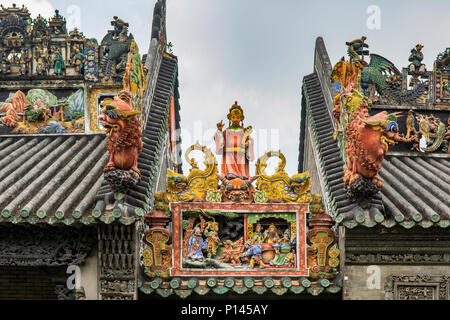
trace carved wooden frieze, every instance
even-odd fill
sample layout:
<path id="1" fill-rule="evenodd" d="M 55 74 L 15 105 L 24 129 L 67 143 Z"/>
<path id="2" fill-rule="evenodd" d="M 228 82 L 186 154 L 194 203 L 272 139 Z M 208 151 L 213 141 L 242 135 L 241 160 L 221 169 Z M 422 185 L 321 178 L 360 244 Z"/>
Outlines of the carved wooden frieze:
<path id="1" fill-rule="evenodd" d="M 95 229 L 89 228 L 67 228 L 27 226 L 18 226 L 12 227 L 0 226 L 0 265 L 33 266 L 50 266 L 77 265 L 83 262 L 90 252 L 96 242 L 96 234 Z"/>
<path id="2" fill-rule="evenodd" d="M 385 300 L 450 300 L 449 288 L 450 284 L 450 276 L 426 275 L 391 275 L 387 277 L 385 287 Z"/>
<path id="3" fill-rule="evenodd" d="M 400 264 L 418 264 L 416 263 L 425 264 L 446 264 L 450 263 L 450 255 L 443 253 L 379 253 L 373 254 L 361 253 L 350 253 L 346 255 L 345 262 L 349 264 Z"/>

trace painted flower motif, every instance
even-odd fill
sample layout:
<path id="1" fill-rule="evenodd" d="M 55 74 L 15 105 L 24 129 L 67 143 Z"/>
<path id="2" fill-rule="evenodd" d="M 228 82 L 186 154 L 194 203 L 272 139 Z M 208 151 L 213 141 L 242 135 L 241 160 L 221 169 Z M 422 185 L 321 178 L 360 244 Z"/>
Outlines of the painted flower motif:
<path id="1" fill-rule="evenodd" d="M 143 250 L 143 257 L 146 258 L 151 258 L 152 256 L 152 250 L 148 248 L 147 248 Z"/>

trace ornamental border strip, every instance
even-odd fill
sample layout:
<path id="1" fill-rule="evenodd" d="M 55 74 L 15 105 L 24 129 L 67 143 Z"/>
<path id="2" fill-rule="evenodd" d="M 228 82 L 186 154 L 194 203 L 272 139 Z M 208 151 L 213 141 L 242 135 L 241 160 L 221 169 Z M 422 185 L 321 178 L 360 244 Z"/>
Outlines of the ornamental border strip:
<path id="1" fill-rule="evenodd" d="M 342 280 L 336 280 L 334 283 L 327 279 L 321 279 L 317 281 L 312 281 L 306 277 L 294 278 L 265 278 L 261 279 L 247 278 L 215 278 L 211 277 L 207 279 L 183 279 L 179 277 L 175 277 L 164 280 L 160 278 L 154 278 L 152 281 L 143 283 L 140 279 L 138 282 L 138 287 L 140 291 L 146 294 L 156 293 L 162 297 L 166 298 L 174 294 L 183 299 L 187 298 L 194 292 L 202 296 L 211 292 L 220 295 L 231 293 L 244 294 L 252 291 L 260 296 L 268 291 L 270 291 L 280 297 L 288 292 L 295 294 L 299 294 L 306 292 L 314 296 L 317 296 L 322 293 L 328 293 L 335 294 L 342 290 Z M 200 286 L 200 282 L 205 282 Z"/>
<path id="2" fill-rule="evenodd" d="M 140 208 L 135 208 L 135 216 L 130 217 L 126 217 L 122 211 L 116 208 L 116 216 L 106 216 L 101 211 L 99 215 L 95 216 L 93 215 L 86 217 L 86 216 L 77 218 L 73 217 L 60 218 L 43 216 L 42 217 L 32 216 L 25 217 L 18 215 L 6 215 L 2 213 L 0 216 L 0 224 L 10 223 L 15 225 L 22 224 L 26 224 L 35 225 L 39 224 L 58 225 L 64 225 L 68 226 L 76 224 L 91 225 L 99 223 L 110 224 L 114 222 L 119 222 L 125 225 L 130 225 L 138 221 L 143 220 L 145 213 L 144 209 Z"/>

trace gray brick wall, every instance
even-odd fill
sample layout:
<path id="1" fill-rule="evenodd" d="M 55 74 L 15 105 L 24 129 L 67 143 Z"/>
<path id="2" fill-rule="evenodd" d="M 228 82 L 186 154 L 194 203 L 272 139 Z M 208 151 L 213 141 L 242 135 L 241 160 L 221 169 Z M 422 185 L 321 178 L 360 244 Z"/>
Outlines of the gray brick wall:
<path id="1" fill-rule="evenodd" d="M 450 275 L 450 266 L 435 266 L 431 265 L 427 266 L 419 265 L 377 265 L 380 269 L 380 284 L 379 289 L 375 288 L 369 289 L 366 282 L 372 273 L 368 273 L 368 265 L 346 265 L 344 274 L 347 278 L 344 281 L 343 300 L 385 300 L 385 288 L 386 280 L 389 275 L 421 275 L 446 276 Z"/>
<path id="2" fill-rule="evenodd" d="M 55 292 L 55 284 L 49 279 L 38 268 L 28 267 L 0 267 L 0 300 L 53 300 L 57 299 Z"/>

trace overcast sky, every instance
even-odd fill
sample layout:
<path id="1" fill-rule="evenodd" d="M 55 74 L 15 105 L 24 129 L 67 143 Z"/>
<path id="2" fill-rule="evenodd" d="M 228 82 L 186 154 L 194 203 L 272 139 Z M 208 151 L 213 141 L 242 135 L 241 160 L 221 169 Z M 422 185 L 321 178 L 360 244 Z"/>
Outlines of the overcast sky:
<path id="1" fill-rule="evenodd" d="M 421 0 L 375 1 L 356 0 L 352 1 L 248 0 L 167 0 L 167 36 L 174 46 L 174 53 L 179 59 L 180 102 L 184 144 L 183 149 L 198 140 L 204 144 L 211 145 L 216 123 L 221 120 L 225 122 L 229 107 L 237 100 L 246 113 L 245 126 L 253 125 L 256 144 L 256 157 L 260 156 L 270 148 L 280 149 L 286 156 L 288 174 L 295 174 L 297 169 L 298 145 L 302 78 L 312 72 L 315 38 L 322 35 L 333 65 L 346 53 L 345 42 L 366 35 L 371 52 L 385 56 L 399 68 L 406 66 L 410 50 L 418 43 L 424 44 L 424 62 L 430 70 L 437 55 L 450 45 L 450 0 L 425 1 Z M 38 0 L 18 1 L 0 0 L 4 5 L 14 2 L 27 5 L 34 16 L 40 13 L 45 17 L 52 17 L 54 8 L 67 18 L 70 25 L 78 25 L 87 37 L 95 37 L 100 41 L 111 27 L 110 22 L 115 14 L 130 23 L 130 31 L 134 36 L 142 53 L 146 53 L 148 49 L 153 8 L 156 0 L 98 1 Z M 379 16 L 374 16 L 373 4 L 379 9 Z"/>

